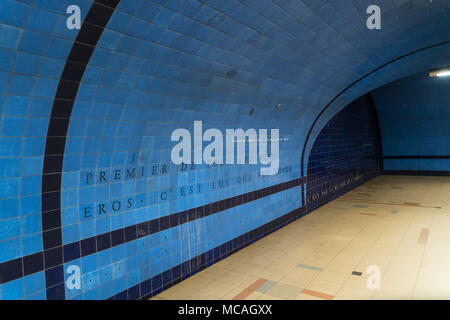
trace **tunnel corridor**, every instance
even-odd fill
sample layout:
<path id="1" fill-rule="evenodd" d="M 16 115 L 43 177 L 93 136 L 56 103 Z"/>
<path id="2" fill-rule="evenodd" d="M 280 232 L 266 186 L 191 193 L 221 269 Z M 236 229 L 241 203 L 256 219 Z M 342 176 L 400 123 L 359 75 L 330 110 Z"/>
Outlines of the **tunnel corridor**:
<path id="1" fill-rule="evenodd" d="M 325 263 L 309 261 L 322 244 L 344 248 L 342 239 L 332 244 L 328 243 L 347 230 L 346 243 L 350 248 L 357 237 L 356 231 L 375 233 L 384 225 L 389 229 L 367 240 L 353 257 L 366 253 L 397 231 L 405 234 L 390 240 L 408 252 L 417 242 L 410 233 L 427 229 L 440 246 L 445 240 L 434 237 L 435 223 L 449 223 L 442 215 L 448 210 L 450 159 L 450 104 L 449 78 L 440 76 L 450 65 L 450 4 L 448 0 L 378 0 L 376 4 L 381 10 L 381 28 L 370 28 L 368 9 L 375 3 L 365 0 L 0 0 L 0 300 L 129 300 L 176 297 L 178 288 L 243 257 L 263 259 L 258 255 L 271 240 L 287 241 L 284 253 L 292 258 L 298 253 L 302 259 L 286 261 L 293 273 L 320 271 L 296 267 L 301 264 L 325 270 Z M 233 299 L 258 280 L 248 296 L 255 297 L 261 286 L 270 291 L 268 281 L 283 283 L 280 272 L 249 279 L 208 297 Z M 329 292 L 300 282 L 272 297 L 291 299 L 302 295 L 298 288 L 340 298 L 337 289 Z M 357 200 L 373 199 L 385 203 L 361 210 Z M 422 253 L 414 262 L 427 260 L 429 247 L 421 247 Z M 400 298 L 423 297 L 413 288 Z M 391 202 L 411 203 L 396 212 Z M 432 296 L 450 298 L 450 291 L 444 291 Z M 323 235 L 311 232 L 324 224 Z M 384 255 L 400 259 L 401 251 Z M 376 216 L 360 215 L 370 208 Z M 424 203 L 442 210 L 420 207 Z"/>

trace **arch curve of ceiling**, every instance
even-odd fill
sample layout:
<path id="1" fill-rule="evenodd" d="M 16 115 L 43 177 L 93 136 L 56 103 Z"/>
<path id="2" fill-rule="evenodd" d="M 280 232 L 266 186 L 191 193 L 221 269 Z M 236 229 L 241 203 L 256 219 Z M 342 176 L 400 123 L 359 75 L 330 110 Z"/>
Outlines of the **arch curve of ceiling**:
<path id="1" fill-rule="evenodd" d="M 413 74 L 429 70 L 448 66 L 449 61 L 448 54 L 450 51 L 450 41 L 444 41 L 409 53 L 395 59 L 379 67 L 364 75 L 353 83 L 348 86 L 335 97 L 323 108 L 309 129 L 302 152 L 302 156 L 303 170 L 307 170 L 307 161 L 305 161 L 305 155 L 309 154 L 310 149 L 315 140 L 315 138 L 330 119 L 345 107 L 348 103 L 369 92 L 386 84 Z M 396 70 L 396 73 L 392 73 L 385 77 L 384 72 L 390 68 Z M 434 57 L 429 60 L 424 58 L 424 56 Z M 377 73 L 381 75 L 377 77 Z M 320 119 L 323 115 L 324 119 Z"/>
<path id="2" fill-rule="evenodd" d="M 72 108 L 57 106 L 42 116 L 57 116 L 62 109 L 68 140 L 56 147 L 58 154 L 65 154 L 52 171 L 80 169 L 71 162 L 93 162 L 89 155 L 94 152 L 121 153 L 145 153 L 154 162 L 170 162 L 170 133 L 177 127 L 191 127 L 194 120 L 202 120 L 205 126 L 219 128 L 278 128 L 285 139 L 280 147 L 280 166 L 296 164 L 295 175 L 302 176 L 309 149 L 320 130 L 339 110 L 358 97 L 383 84 L 430 67 L 448 64 L 450 31 L 449 5 L 447 0 L 426 1 L 380 0 L 382 30 L 369 30 L 366 25 L 366 10 L 372 1 L 304 0 L 166 0 L 80 0 L 71 2 L 80 6 L 84 21 L 83 28 L 92 32 L 87 37 L 65 27 L 66 2 L 54 3 L 42 0 L 29 5 L 12 0 L 5 0 L 5 12 L 17 11 L 23 15 L 2 17 L 4 34 L 12 34 L 2 46 L 17 52 L 18 58 L 39 59 L 43 67 L 30 76 L 16 64 L 12 72 L 18 80 L 38 80 L 30 97 L 53 100 L 75 99 Z M 37 12 L 49 15 L 49 21 L 32 21 L 25 25 L 24 18 Z M 61 92 L 61 82 L 70 83 L 74 77 L 81 82 L 71 88 L 72 93 Z M 51 133 L 55 122 L 49 121 L 47 140 L 57 141 L 61 132 Z M 46 157 L 43 165 L 45 174 L 47 165 L 54 166 L 53 159 Z M 7 95 L 22 94 L 20 90 L 8 89 Z M 40 119 L 29 118 L 30 127 Z M 1 75 L 5 81 L 9 74 L 5 73 Z M 303 166 L 297 163 L 303 158 Z"/>
<path id="3" fill-rule="evenodd" d="M 310 0 L 244 1 L 139 1 L 121 0 L 118 4 L 93 55 L 82 82 L 90 83 L 92 69 L 105 67 L 100 57 L 128 59 L 128 68 L 121 73 L 111 70 L 104 71 L 103 77 L 112 76 L 101 84 L 107 88 L 125 89 L 131 94 L 152 94 L 187 98 L 189 106 L 183 109 L 196 115 L 198 119 L 217 127 L 225 125 L 217 120 L 217 114 L 231 112 L 235 117 L 227 123 L 229 127 L 245 126 L 245 118 L 252 109 L 253 117 L 266 118 L 267 127 L 287 128 L 286 135 L 295 135 L 293 146 L 286 145 L 286 149 L 308 152 L 308 145 L 314 141 L 314 134 L 345 105 L 374 88 L 409 74 L 438 65 L 448 64 L 449 10 L 447 1 L 426 2 L 420 1 L 381 1 L 382 30 L 367 30 L 365 9 L 370 5 L 371 1 L 314 1 Z M 397 63 L 389 63 L 412 53 L 417 53 L 417 57 Z M 314 127 L 317 117 L 327 105 L 332 101 L 331 105 Z M 178 109 L 173 104 L 157 107 Z M 371 73 L 384 65 L 382 71 Z M 370 74 L 360 82 L 360 76 Z M 209 109 L 210 115 L 205 116 L 205 109 Z M 351 85 L 344 95 L 340 93 Z M 310 130 L 313 138 L 307 138 Z M 440 43 L 439 49 L 432 47 Z M 429 47 L 430 51 L 422 50 Z"/>

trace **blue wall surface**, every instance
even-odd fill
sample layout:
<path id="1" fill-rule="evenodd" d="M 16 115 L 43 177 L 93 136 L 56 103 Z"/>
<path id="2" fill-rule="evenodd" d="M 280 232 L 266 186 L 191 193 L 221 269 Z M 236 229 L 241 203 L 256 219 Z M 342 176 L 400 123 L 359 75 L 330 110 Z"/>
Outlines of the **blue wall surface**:
<path id="1" fill-rule="evenodd" d="M 373 96 L 379 117 L 382 136 L 384 163 L 384 169 L 388 171 L 394 171 L 398 173 L 411 173 L 416 171 L 432 174 L 450 174 L 450 78 L 429 77 L 427 73 L 423 72 L 391 83 L 374 91 Z"/>
<path id="2" fill-rule="evenodd" d="M 208 0 L 0 0 L 0 294 L 2 299 L 137 299 L 155 294 L 305 213 L 306 177 L 309 152 L 322 129 L 341 109 L 359 97 L 382 85 L 418 71 L 447 64 L 450 46 L 449 9 L 445 0 L 407 2 L 379 0 L 383 15 L 382 30 L 367 30 L 366 10 L 372 1 L 298 0 Z M 203 121 L 204 128 L 255 128 L 280 129 L 280 170 L 276 176 L 259 176 L 260 165 L 208 166 L 176 166 L 170 162 L 171 132 L 178 128 L 192 129 L 194 120 Z M 81 6 L 82 30 L 69 30 L 66 26 L 68 5 Z M 70 289 L 65 285 L 73 266 L 80 266 L 82 281 L 81 289 Z"/>
<path id="3" fill-rule="evenodd" d="M 376 112 L 371 95 L 367 94 L 353 102 L 342 110 L 332 119 L 328 123 L 317 138 L 309 155 L 307 179 L 307 204 L 308 212 L 332 200 L 378 175 L 382 170 L 382 150 L 379 126 Z"/>

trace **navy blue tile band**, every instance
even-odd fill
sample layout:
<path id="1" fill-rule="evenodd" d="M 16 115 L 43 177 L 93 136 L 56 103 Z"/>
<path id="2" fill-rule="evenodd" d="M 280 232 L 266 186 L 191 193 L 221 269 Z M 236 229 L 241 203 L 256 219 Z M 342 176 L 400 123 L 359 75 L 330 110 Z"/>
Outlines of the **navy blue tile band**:
<path id="1" fill-rule="evenodd" d="M 247 203 L 290 189 L 294 188 L 303 184 L 304 179 L 299 178 L 287 182 L 257 190 L 219 201 L 202 206 L 163 217 L 109 232 L 58 247 L 58 251 L 49 250 L 10 261 L 0 264 L 0 284 L 46 269 L 55 268 L 64 263 L 117 246 L 130 241 L 162 231 L 192 221 Z M 11 269 L 11 266 L 19 266 L 20 268 Z M 57 272 L 52 269 L 52 272 Z M 45 265 L 43 262 L 45 258 Z M 22 264 L 24 267 L 22 271 Z"/>
<path id="2" fill-rule="evenodd" d="M 43 253 L 47 293 L 47 299 L 65 299 L 65 293 L 63 281 L 54 286 L 54 282 L 49 280 L 50 275 L 63 279 L 64 275 L 62 267 L 63 259 L 61 216 L 61 187 L 64 153 L 69 122 L 77 92 L 88 63 L 107 24 L 120 0 L 95 0 L 86 17 L 69 54 L 59 82 L 52 109 L 47 134 L 43 166 L 42 185 L 42 213 Z"/>
<path id="3" fill-rule="evenodd" d="M 193 258 L 168 270 L 156 275 L 149 279 L 141 282 L 137 285 L 127 289 L 109 298 L 108 300 L 136 300 L 138 299 L 145 300 L 165 290 L 211 265 L 218 262 L 271 233 L 283 227 L 306 214 L 306 209 L 302 207 L 291 212 L 244 234 Z"/>

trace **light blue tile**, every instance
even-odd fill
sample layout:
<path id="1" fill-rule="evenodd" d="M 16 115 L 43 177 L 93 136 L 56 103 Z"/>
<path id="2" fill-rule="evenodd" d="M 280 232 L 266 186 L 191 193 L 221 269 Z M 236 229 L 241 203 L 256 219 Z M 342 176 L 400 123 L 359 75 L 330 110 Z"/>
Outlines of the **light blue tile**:
<path id="1" fill-rule="evenodd" d="M 22 278 L 15 280 L 5 283 L 1 285 L 1 299 L 4 300 L 15 300 L 20 299 L 24 297 L 24 280 L 25 279 Z"/>

